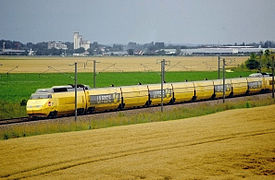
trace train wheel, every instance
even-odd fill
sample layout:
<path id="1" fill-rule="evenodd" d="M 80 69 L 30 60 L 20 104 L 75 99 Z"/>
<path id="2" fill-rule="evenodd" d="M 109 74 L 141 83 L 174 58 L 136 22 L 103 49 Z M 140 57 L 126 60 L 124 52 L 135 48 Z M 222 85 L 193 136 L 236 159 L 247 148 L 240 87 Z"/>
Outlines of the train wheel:
<path id="1" fill-rule="evenodd" d="M 84 108 L 79 108 L 81 109 L 77 109 L 77 114 L 79 115 L 83 115 L 85 112 Z"/>
<path id="2" fill-rule="evenodd" d="M 57 111 L 52 111 L 54 112 L 50 112 L 50 114 L 48 115 L 48 119 L 49 118 L 53 119 L 57 117 Z"/>

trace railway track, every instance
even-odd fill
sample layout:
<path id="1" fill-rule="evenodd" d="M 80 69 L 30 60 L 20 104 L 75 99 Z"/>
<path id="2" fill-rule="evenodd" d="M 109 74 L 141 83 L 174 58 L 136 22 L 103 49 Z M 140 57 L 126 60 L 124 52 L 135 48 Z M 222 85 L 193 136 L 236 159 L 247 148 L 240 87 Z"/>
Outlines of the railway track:
<path id="1" fill-rule="evenodd" d="M 17 123 L 28 122 L 29 120 L 29 118 L 27 117 L 19 117 L 17 118 L 5 119 L 1 119 L 0 121 L 0 125 L 4 125 Z"/>
<path id="2" fill-rule="evenodd" d="M 112 116 L 117 113 L 122 112 L 125 114 L 133 114 L 143 112 L 154 112 L 159 111 L 160 107 L 161 106 L 154 106 L 150 107 L 144 107 L 131 109 L 127 109 L 118 111 L 114 111 L 100 112 L 84 115 L 79 115 L 77 119 L 86 120 L 90 118 L 101 119 L 105 117 L 109 117 Z M 65 117 L 60 117 L 53 119 L 49 119 L 45 118 L 41 119 L 30 119 L 27 117 L 21 117 L 17 118 L 5 119 L 0 120 L 0 126 L 3 126 L 13 124 L 17 124 L 29 122 L 42 121 L 40 120 L 46 121 L 63 120 L 65 121 L 69 119 L 73 119 L 75 117 L 73 116 L 63 116 Z M 222 103 L 223 99 L 216 99 L 212 100 L 208 100 L 200 101 L 190 102 L 175 104 L 168 104 L 164 105 L 166 110 L 167 110 L 179 107 L 187 107 L 194 106 L 202 104 L 218 104 Z M 254 99 L 258 99 L 265 98 L 270 96 L 271 98 L 271 93 L 263 93 L 265 94 L 260 94 L 244 96 L 236 97 L 226 98 L 226 101 L 242 101 Z"/>

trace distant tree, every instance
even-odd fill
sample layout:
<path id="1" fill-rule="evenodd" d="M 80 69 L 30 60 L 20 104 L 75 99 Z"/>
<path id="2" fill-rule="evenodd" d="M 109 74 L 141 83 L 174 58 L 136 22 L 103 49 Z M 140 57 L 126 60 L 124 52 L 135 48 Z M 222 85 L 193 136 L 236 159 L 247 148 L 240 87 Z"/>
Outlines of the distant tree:
<path id="1" fill-rule="evenodd" d="M 251 53 L 250 56 L 249 60 L 250 59 L 256 59 L 257 57 L 255 53 Z"/>
<path id="2" fill-rule="evenodd" d="M 81 48 L 75 49 L 74 52 L 77 53 L 84 53 L 85 51 L 85 50 L 82 46 Z"/>
<path id="3" fill-rule="evenodd" d="M 259 68 L 259 72 L 262 72 L 263 62 L 262 58 L 263 52 L 262 50 L 261 50 L 258 55 L 259 57 L 259 65 L 260 63 Z"/>
<path id="4" fill-rule="evenodd" d="M 256 59 L 256 54 L 255 53 L 251 53 L 250 57 L 245 63 L 245 64 L 248 69 L 259 69 L 260 68 L 260 64 Z"/>
<path id="5" fill-rule="evenodd" d="M 62 50 L 60 49 L 53 48 L 48 50 L 48 54 L 54 56 L 60 56 L 62 54 Z"/>
<path id="6" fill-rule="evenodd" d="M 269 49 L 266 49 L 264 52 L 265 62 L 266 68 L 270 69 L 269 68 L 271 67 L 271 63 L 270 54 L 271 54 Z"/>
<path id="7" fill-rule="evenodd" d="M 271 50 L 267 49 L 264 51 L 264 55 L 267 57 L 271 56 L 270 55 L 270 51 Z"/>
<path id="8" fill-rule="evenodd" d="M 89 48 L 87 51 L 90 53 L 88 54 L 92 56 L 93 55 L 95 55 L 94 50 L 95 49 Z"/>
<path id="9" fill-rule="evenodd" d="M 26 44 L 26 46 L 28 49 L 32 49 L 34 45 L 33 43 L 29 42 Z"/>
<path id="10" fill-rule="evenodd" d="M 260 64 L 257 60 L 253 59 L 250 59 L 246 61 L 245 64 L 248 69 L 259 69 L 260 65 Z"/>

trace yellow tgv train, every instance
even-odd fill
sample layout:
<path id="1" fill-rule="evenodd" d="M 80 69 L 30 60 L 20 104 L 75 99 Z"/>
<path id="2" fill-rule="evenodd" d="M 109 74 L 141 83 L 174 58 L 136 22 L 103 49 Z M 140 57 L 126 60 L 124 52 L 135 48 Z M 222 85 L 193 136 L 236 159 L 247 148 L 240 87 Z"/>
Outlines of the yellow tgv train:
<path id="1" fill-rule="evenodd" d="M 118 87 L 98 88 L 92 89 L 86 85 L 78 85 L 77 90 L 77 110 L 79 114 L 83 114 L 103 111 L 127 109 L 141 107 L 155 106 L 161 104 L 161 84 L 149 84 L 145 85 L 124 86 Z M 73 85 L 68 85 L 64 86 L 57 86 L 47 89 L 39 89 L 34 93 L 31 96 L 27 103 L 27 113 L 29 117 L 48 117 L 52 118 L 65 115 L 73 114 L 75 111 L 75 90 Z M 223 82 L 220 78 L 216 80 L 211 80 L 187 82 L 165 83 L 163 87 L 163 103 L 168 104 L 179 103 L 191 101 L 212 99 L 223 97 Z M 251 77 L 226 79 L 225 84 L 225 96 L 239 96 L 247 94 L 253 94 L 272 90 L 272 76 L 262 76 L 260 77 Z"/>

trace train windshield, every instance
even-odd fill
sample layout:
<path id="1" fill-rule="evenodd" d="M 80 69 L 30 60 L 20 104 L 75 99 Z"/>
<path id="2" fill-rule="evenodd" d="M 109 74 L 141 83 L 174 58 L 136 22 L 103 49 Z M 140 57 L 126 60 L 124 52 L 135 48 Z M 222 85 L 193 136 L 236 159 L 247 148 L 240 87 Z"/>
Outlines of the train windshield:
<path id="1" fill-rule="evenodd" d="M 47 99 L 52 98 L 52 95 L 50 94 L 43 94 L 37 93 L 39 94 L 32 94 L 30 98 L 31 99 Z"/>

